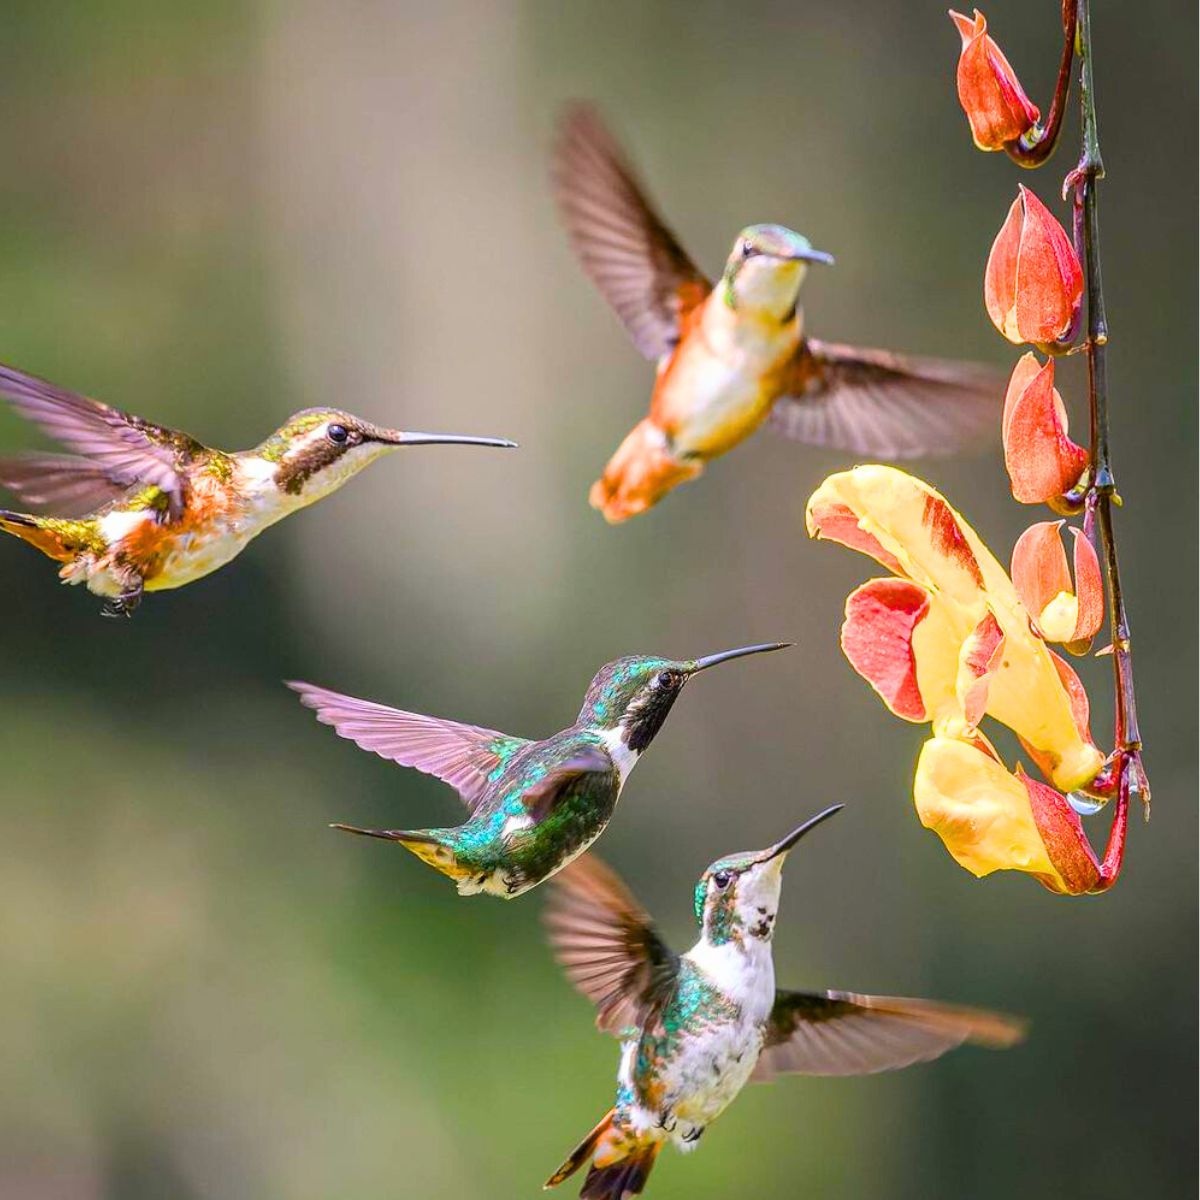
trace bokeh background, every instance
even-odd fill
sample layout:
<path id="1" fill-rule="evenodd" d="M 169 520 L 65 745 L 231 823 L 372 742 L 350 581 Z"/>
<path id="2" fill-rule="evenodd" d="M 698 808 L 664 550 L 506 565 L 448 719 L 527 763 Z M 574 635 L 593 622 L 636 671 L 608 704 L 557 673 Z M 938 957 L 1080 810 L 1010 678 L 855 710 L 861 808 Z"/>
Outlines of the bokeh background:
<path id="1" fill-rule="evenodd" d="M 1096 6 L 1095 37 L 1106 180 L 1102 193 L 1120 536 L 1156 811 L 1132 828 L 1125 879 L 1103 899 L 1058 900 L 1022 876 L 973 881 L 915 821 L 908 787 L 922 732 L 890 718 L 836 648 L 843 596 L 871 570 L 866 559 L 804 537 L 804 499 L 844 457 L 759 437 L 645 518 L 613 531 L 585 505 L 588 484 L 645 404 L 652 374 L 569 255 L 546 188 L 546 147 L 564 99 L 594 97 L 628 141 L 663 209 L 703 266 L 715 271 L 742 224 L 778 219 L 837 254 L 836 269 L 813 273 L 803 299 L 815 333 L 1010 364 L 981 307 L 981 267 L 1019 179 L 1007 160 L 974 152 L 952 88 L 958 41 L 940 3 L 680 2 L 227 3 L 5 1 L 0 11 L 0 358 L 231 448 L 252 445 L 294 408 L 331 401 L 388 424 L 515 436 L 519 453 L 417 449 L 378 465 L 341 494 L 264 536 L 229 570 L 181 592 L 151 597 L 132 623 L 102 622 L 94 597 L 57 586 L 51 565 L 6 539 L 0 629 L 0 1195 L 18 1200 L 161 1200 L 529 1196 L 610 1102 L 617 1054 L 544 950 L 537 893 L 516 904 L 458 900 L 446 882 L 399 850 L 329 832 L 327 822 L 428 825 L 458 819 L 450 791 L 341 743 L 279 685 L 288 676 L 529 736 L 569 721 L 594 667 L 624 652 L 694 655 L 756 640 L 795 639 L 798 649 L 715 672 L 691 688 L 631 783 L 603 848 L 682 947 L 691 941 L 690 886 L 711 858 L 768 841 L 832 800 L 848 807 L 789 867 L 777 956 L 782 980 L 992 1004 L 1031 1016 L 1032 1039 L 1013 1053 L 962 1052 L 933 1065 L 870 1080 L 791 1080 L 745 1093 L 692 1157 L 664 1156 L 650 1189 L 655 1197 L 1190 1197 L 1196 1186 L 1196 597 L 1195 14 L 1174 3 Z M 1003 558 L 1033 513 L 1010 502 L 997 452 L 925 469 Z M 987 14 L 1029 89 L 1046 104 L 1058 53 L 1056 0 L 1003 0 Z M 1051 169 L 1024 180 L 1049 201 L 1071 159 L 1070 139 Z M 0 448 L 40 446 L 36 432 L 0 412 Z M 1102 732 L 1109 722 L 1104 664 L 1086 664 Z M 1079 373 L 1071 363 L 1062 376 L 1079 421 Z"/>

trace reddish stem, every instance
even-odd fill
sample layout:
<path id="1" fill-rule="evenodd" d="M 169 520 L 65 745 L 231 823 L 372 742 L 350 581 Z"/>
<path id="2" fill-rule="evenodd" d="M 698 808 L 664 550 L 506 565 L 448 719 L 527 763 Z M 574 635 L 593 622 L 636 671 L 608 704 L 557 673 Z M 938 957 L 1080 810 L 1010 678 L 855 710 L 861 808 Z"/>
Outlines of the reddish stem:
<path id="1" fill-rule="evenodd" d="M 1057 146 L 1067 102 L 1076 36 L 1078 14 L 1075 0 L 1062 0 L 1061 16 L 1064 35 L 1063 45 L 1055 91 L 1050 111 L 1045 124 L 1036 125 L 1017 141 L 1008 145 L 1005 150 L 1013 161 L 1024 168 L 1036 168 L 1048 160 Z"/>
<path id="2" fill-rule="evenodd" d="M 1108 890 L 1118 879 L 1122 869 L 1128 824 L 1129 789 L 1127 776 L 1123 775 L 1119 789 L 1113 821 L 1104 858 L 1099 867 L 1099 877 L 1097 883 L 1089 890 L 1090 894 L 1097 894 Z"/>

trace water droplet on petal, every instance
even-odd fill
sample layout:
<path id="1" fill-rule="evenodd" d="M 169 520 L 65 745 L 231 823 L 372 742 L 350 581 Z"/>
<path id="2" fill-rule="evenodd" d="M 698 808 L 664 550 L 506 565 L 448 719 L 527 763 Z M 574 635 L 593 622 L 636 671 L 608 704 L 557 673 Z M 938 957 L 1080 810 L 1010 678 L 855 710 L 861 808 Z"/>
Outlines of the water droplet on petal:
<path id="1" fill-rule="evenodd" d="M 1097 799 L 1080 792 L 1070 792 L 1066 797 L 1068 802 L 1077 813 L 1083 816 L 1090 816 L 1102 810 L 1106 806 L 1106 801 Z"/>

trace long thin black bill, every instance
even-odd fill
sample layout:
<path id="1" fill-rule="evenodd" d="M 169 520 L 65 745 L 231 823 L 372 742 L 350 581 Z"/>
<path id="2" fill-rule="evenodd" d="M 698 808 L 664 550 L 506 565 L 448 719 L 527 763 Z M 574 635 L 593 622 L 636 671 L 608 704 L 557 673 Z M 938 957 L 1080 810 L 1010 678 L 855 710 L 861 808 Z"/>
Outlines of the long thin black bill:
<path id="1" fill-rule="evenodd" d="M 692 670 L 693 674 L 724 662 L 738 658 L 755 654 L 775 651 L 790 647 L 794 643 L 767 643 L 738 648 L 706 656 L 696 660 Z"/>
<path id="2" fill-rule="evenodd" d="M 837 804 L 830 807 L 811 818 L 778 842 L 764 853 L 760 861 L 765 862 L 786 853 L 808 832 L 816 826 L 836 814 L 844 808 L 844 804 Z"/>

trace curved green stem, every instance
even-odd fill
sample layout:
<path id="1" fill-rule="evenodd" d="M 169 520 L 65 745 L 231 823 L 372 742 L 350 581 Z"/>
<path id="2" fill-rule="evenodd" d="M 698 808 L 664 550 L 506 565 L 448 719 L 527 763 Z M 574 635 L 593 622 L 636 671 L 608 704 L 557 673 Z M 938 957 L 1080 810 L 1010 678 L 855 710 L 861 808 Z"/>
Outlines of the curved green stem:
<path id="1" fill-rule="evenodd" d="M 1123 597 L 1113 525 L 1112 505 L 1120 503 L 1110 457 L 1109 418 L 1106 353 L 1109 336 L 1102 282 L 1096 185 L 1104 173 L 1099 143 L 1092 68 L 1089 0 L 1075 0 L 1077 17 L 1076 47 L 1080 60 L 1080 95 L 1084 146 L 1078 166 L 1065 179 L 1064 190 L 1073 190 L 1077 227 L 1081 229 L 1087 300 L 1087 333 L 1086 346 L 1091 443 L 1089 506 L 1094 510 L 1108 592 L 1115 691 L 1115 774 L 1121 794 L 1133 793 L 1141 797 L 1148 818 L 1150 786 L 1140 759 L 1142 745 L 1137 716 L 1129 625 Z"/>

